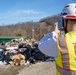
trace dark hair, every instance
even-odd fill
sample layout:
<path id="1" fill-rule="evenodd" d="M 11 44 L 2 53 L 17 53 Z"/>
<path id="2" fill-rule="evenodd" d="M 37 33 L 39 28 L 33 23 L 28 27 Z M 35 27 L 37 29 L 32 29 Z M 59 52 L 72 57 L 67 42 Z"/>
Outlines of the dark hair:
<path id="1" fill-rule="evenodd" d="M 67 30 L 68 19 L 64 19 L 62 19 L 64 29 L 65 33 L 69 32 Z M 65 22 L 66 26 L 65 25 L 64 27 L 64 20 L 65 20 L 66 24 Z"/>

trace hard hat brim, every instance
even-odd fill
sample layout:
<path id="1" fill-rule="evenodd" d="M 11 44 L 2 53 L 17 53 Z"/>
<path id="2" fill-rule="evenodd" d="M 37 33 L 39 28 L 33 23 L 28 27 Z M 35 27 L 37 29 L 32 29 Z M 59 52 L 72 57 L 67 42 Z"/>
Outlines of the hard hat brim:
<path id="1" fill-rule="evenodd" d="M 64 18 L 69 19 L 76 19 L 76 16 L 72 15 L 68 15 Z"/>

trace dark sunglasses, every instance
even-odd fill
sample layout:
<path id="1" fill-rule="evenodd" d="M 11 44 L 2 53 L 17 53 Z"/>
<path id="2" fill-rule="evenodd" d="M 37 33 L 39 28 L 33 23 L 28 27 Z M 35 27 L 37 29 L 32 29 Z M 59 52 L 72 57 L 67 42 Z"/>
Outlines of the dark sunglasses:
<path id="1" fill-rule="evenodd" d="M 76 19 L 68 19 L 71 21 L 76 21 Z"/>

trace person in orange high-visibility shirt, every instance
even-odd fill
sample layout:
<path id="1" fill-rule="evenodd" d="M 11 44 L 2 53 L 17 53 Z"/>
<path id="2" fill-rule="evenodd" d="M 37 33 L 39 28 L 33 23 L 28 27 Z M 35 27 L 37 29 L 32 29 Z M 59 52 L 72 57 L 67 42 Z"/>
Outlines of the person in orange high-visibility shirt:
<path id="1" fill-rule="evenodd" d="M 66 5 L 63 10 L 61 14 L 62 18 L 62 22 L 65 34 L 61 35 L 57 34 L 59 33 L 58 26 L 58 25 L 56 22 L 56 26 L 54 31 L 52 32 L 50 32 L 43 37 L 40 41 L 38 46 L 41 51 L 45 54 L 51 56 L 55 58 L 56 66 L 56 75 L 76 75 L 76 3 L 73 3 Z"/>

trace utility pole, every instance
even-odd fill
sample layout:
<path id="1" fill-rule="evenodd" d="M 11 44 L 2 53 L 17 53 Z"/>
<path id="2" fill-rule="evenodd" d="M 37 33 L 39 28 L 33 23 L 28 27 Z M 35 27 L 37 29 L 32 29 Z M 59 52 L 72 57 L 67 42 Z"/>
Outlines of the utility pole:
<path id="1" fill-rule="evenodd" d="M 40 28 L 39 40 L 41 39 L 41 25 Z"/>
<path id="2" fill-rule="evenodd" d="M 32 39 L 34 39 L 34 38 L 35 32 L 34 34 L 35 30 L 33 25 L 32 30 Z"/>

